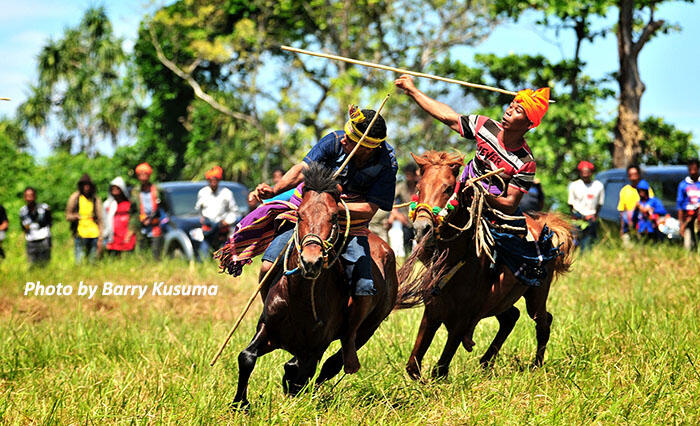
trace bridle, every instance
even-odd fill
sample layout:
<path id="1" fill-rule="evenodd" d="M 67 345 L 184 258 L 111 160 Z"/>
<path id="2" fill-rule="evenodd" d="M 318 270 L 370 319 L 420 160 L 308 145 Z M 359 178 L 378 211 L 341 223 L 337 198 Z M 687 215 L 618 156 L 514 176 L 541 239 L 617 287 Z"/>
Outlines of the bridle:
<path id="1" fill-rule="evenodd" d="M 337 261 L 343 250 L 349 235 L 351 223 L 349 208 L 343 199 L 339 200 L 343 206 L 345 211 L 346 223 L 345 230 L 342 237 L 343 239 L 342 243 L 337 250 L 333 250 L 340 238 L 339 226 L 337 220 L 333 225 L 329 237 L 325 240 L 315 233 L 309 233 L 300 238 L 299 225 L 298 221 L 295 227 L 293 236 L 294 246 L 297 252 L 299 266 L 293 269 L 288 269 L 288 265 L 289 255 L 292 250 L 292 245 L 290 245 L 285 253 L 284 264 L 285 275 L 291 275 L 300 271 L 306 276 L 307 272 L 301 257 L 303 249 L 310 245 L 315 244 L 321 246 L 322 255 L 324 262 L 323 268 L 328 269 Z M 330 261 L 331 254 L 333 256 Z"/>

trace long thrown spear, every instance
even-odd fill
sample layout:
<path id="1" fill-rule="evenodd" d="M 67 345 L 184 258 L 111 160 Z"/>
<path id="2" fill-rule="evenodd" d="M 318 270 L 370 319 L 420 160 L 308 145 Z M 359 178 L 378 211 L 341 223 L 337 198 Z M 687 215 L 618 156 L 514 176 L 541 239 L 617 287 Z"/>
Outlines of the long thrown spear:
<path id="1" fill-rule="evenodd" d="M 11 98 L 5 97 L 0 97 L 0 100 L 5 101 L 11 101 Z"/>
<path id="2" fill-rule="evenodd" d="M 353 64 L 390 71 L 402 74 L 406 74 L 418 77 L 427 78 L 444 82 L 456 84 L 472 88 L 481 89 L 515 96 L 517 92 L 475 83 L 428 74 L 404 69 L 365 61 L 358 60 L 341 56 L 316 52 L 282 45 L 281 49 L 286 51 L 324 58 L 328 59 L 337 60 Z M 556 102 L 550 99 L 550 103 Z"/>

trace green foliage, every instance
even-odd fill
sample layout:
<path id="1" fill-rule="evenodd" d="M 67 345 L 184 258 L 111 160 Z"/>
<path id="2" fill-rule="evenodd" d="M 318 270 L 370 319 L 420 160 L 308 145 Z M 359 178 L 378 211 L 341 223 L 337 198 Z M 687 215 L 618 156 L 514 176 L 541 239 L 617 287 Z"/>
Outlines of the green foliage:
<path id="1" fill-rule="evenodd" d="M 688 159 L 697 158 L 700 147 L 694 142 L 692 133 L 682 131 L 676 128 L 662 118 L 658 117 L 649 117 L 639 124 L 643 135 L 641 141 L 642 154 L 641 155 L 641 163 L 650 165 L 661 164 L 684 164 Z"/>
<path id="2" fill-rule="evenodd" d="M 109 137 L 115 145 L 118 133 L 129 133 L 134 107 L 132 80 L 120 78 L 126 58 L 121 46 L 122 40 L 114 36 L 112 26 L 103 8 L 87 9 L 78 27 L 66 29 L 62 37 L 57 40 L 49 40 L 38 57 L 39 80 L 31 87 L 31 95 L 19 108 L 19 117 L 25 125 L 41 132 L 54 121 L 58 125 L 57 146 L 68 150 L 77 149 L 93 154 L 98 141 Z"/>

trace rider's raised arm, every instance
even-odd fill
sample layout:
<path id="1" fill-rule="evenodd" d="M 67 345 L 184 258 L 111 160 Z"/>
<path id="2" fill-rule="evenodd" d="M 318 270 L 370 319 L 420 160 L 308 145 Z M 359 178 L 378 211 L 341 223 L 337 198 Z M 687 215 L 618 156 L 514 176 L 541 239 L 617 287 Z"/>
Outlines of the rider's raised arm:
<path id="1" fill-rule="evenodd" d="M 447 125 L 453 130 L 460 133 L 460 115 L 449 106 L 443 103 L 431 98 L 416 88 L 412 81 L 412 77 L 408 75 L 403 75 L 395 81 L 395 85 L 400 88 L 420 106 L 424 110 L 429 113 L 433 117 Z"/>

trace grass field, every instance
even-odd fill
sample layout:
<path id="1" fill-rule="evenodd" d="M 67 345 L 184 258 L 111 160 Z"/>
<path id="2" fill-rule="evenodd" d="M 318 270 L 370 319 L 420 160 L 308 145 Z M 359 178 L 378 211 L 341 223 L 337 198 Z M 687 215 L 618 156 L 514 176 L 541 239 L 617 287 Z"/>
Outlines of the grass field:
<path id="1" fill-rule="evenodd" d="M 9 257 L 0 266 L 0 422 L 10 424 L 41 423 L 320 423 L 343 424 L 371 423 L 452 424 L 456 423 L 549 424 L 631 423 L 635 424 L 700 423 L 700 257 L 670 246 L 622 248 L 608 240 L 577 260 L 572 272 L 554 284 L 548 307 L 555 318 L 543 369 L 529 369 L 535 350 L 534 326 L 520 301 L 521 318 L 490 371 L 481 371 L 477 359 L 486 349 L 498 326 L 494 318 L 483 321 L 477 329 L 475 353 L 458 350 L 447 381 L 415 383 L 403 372 L 415 336 L 422 309 L 394 312 L 360 353 L 361 372 L 289 399 L 281 391 L 282 364 L 290 357 L 279 350 L 260 359 L 251 379 L 249 395 L 252 405 L 249 414 L 229 413 L 226 406 L 233 398 L 237 376 L 236 355 L 250 340 L 261 307 L 258 301 L 215 368 L 207 365 L 255 285 L 255 264 L 238 280 L 218 273 L 213 263 L 193 269 L 178 261 L 153 264 L 136 257 L 78 267 L 72 265 L 72 246 L 60 226 L 51 264 L 43 269 L 27 270 L 20 236 L 15 233 L 5 245 Z M 217 297 L 98 296 L 94 301 L 79 296 L 23 296 L 26 281 L 77 286 L 80 281 L 94 285 L 109 281 L 119 284 L 218 284 Z M 424 367 L 431 368 L 439 356 L 446 335 L 442 329 L 426 357 Z"/>

